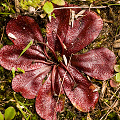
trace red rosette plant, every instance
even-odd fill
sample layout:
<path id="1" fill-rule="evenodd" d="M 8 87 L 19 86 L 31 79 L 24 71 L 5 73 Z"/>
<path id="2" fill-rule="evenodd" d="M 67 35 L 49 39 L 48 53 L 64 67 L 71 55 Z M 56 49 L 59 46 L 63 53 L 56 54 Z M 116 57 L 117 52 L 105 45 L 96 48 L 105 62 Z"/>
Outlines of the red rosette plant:
<path id="1" fill-rule="evenodd" d="M 113 52 L 106 48 L 99 48 L 91 50 L 83 54 L 76 53 L 89 44 L 95 39 L 96 39 L 103 27 L 103 22 L 101 18 L 95 12 L 86 10 L 82 16 L 73 21 L 73 26 L 69 26 L 70 14 L 70 9 L 59 9 L 52 12 L 56 15 L 51 18 L 51 22 L 48 22 L 46 26 L 46 32 L 47 40 L 43 39 L 40 29 L 37 23 L 31 18 L 27 16 L 20 16 L 20 15 L 16 18 L 9 21 L 6 28 L 6 32 L 11 41 L 15 44 L 13 45 L 7 45 L 3 47 L 0 51 L 0 65 L 9 70 L 10 70 L 14 67 L 17 72 L 18 68 L 24 69 L 25 73 L 21 73 L 17 75 L 13 78 L 12 85 L 13 90 L 21 93 L 23 97 L 28 99 L 32 99 L 36 97 L 36 105 L 35 103 L 37 113 L 44 119 L 49 120 L 57 119 L 57 112 L 61 112 L 64 108 L 65 96 L 66 95 L 74 106 L 79 110 L 84 112 L 88 112 L 92 109 L 94 109 L 99 97 L 99 95 L 94 85 L 82 75 L 81 71 L 90 76 L 100 80 L 106 80 L 112 77 L 114 71 L 113 67 L 115 64 L 115 56 Z M 20 56 L 23 50 L 32 40 L 33 44 Z M 73 9 L 76 15 L 81 9 Z"/>

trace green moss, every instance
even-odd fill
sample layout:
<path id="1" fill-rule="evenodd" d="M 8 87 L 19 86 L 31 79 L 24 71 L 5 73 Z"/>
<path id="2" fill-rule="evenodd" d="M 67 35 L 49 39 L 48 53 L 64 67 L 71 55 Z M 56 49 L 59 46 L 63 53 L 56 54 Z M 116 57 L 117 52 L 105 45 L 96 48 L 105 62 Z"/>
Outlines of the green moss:
<path id="1" fill-rule="evenodd" d="M 20 0 L 20 5 L 22 9 L 27 10 L 28 10 L 29 6 L 31 6 L 35 8 L 39 7 L 40 3 L 40 0 Z"/>
<path id="2" fill-rule="evenodd" d="M 107 120 L 119 120 L 119 118 L 115 112 L 112 112 L 108 115 Z"/>

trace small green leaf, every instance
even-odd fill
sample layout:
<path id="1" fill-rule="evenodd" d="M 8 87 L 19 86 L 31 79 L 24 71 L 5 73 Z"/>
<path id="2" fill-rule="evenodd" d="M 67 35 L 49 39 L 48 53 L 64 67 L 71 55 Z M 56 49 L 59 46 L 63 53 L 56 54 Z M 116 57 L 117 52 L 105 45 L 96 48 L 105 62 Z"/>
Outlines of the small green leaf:
<path id="1" fill-rule="evenodd" d="M 120 73 L 117 73 L 115 77 L 116 82 L 120 82 Z"/>
<path id="2" fill-rule="evenodd" d="M 15 68 L 13 66 L 12 69 L 13 79 L 15 76 Z"/>
<path id="3" fill-rule="evenodd" d="M 25 73 L 24 69 L 22 69 L 18 67 L 17 66 L 18 72 L 20 72 Z"/>
<path id="4" fill-rule="evenodd" d="M 54 12 L 51 16 L 55 18 L 56 20 L 55 14 Z"/>
<path id="5" fill-rule="evenodd" d="M 53 3 L 61 6 L 64 5 L 65 5 L 65 1 L 63 0 L 52 0 Z"/>
<path id="6" fill-rule="evenodd" d="M 114 69 L 116 72 L 120 72 L 120 65 L 116 65 L 115 64 Z"/>
<path id="7" fill-rule="evenodd" d="M 5 111 L 5 120 L 11 120 L 15 117 L 16 113 L 15 109 L 12 107 L 8 107 Z"/>
<path id="8" fill-rule="evenodd" d="M 2 6 L 6 7 L 5 8 L 5 10 L 8 10 L 9 8 L 6 4 L 2 3 Z"/>
<path id="9" fill-rule="evenodd" d="M 4 120 L 3 114 L 0 112 L 0 120 Z"/>
<path id="10" fill-rule="evenodd" d="M 53 10 L 53 4 L 50 2 L 48 1 L 44 4 L 43 9 L 47 14 L 50 14 Z"/>
<path id="11" fill-rule="evenodd" d="M 33 40 L 32 39 L 26 47 L 25 47 L 21 53 L 18 58 L 20 58 L 25 51 L 33 44 Z"/>
<path id="12" fill-rule="evenodd" d="M 97 9 L 97 11 L 100 15 L 100 9 Z"/>
<path id="13" fill-rule="evenodd" d="M 58 61 L 62 61 L 63 60 L 61 56 L 58 56 Z"/>

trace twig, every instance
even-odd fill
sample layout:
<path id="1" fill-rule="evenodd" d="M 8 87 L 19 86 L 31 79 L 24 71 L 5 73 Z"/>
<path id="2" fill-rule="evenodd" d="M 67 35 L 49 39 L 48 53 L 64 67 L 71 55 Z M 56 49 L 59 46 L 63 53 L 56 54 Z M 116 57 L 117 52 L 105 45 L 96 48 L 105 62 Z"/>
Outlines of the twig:
<path id="1" fill-rule="evenodd" d="M 110 112 L 115 111 L 116 112 L 114 109 L 114 107 L 116 107 L 118 105 L 119 100 L 116 99 L 114 102 L 110 107 L 106 102 L 104 102 L 110 108 L 107 110 L 107 113 L 105 114 L 99 119 L 102 120 L 105 117 L 105 119 L 104 120 L 106 120 L 108 115 L 110 114 Z M 106 116 L 106 117 L 105 116 Z"/>
<path id="2" fill-rule="evenodd" d="M 107 85 L 106 81 L 103 81 L 102 88 L 100 96 L 100 98 L 103 98 L 107 87 Z"/>
<path id="3" fill-rule="evenodd" d="M 113 110 L 108 110 L 108 111 L 105 118 L 103 119 L 106 120 L 108 116 L 112 111 Z"/>
<path id="4" fill-rule="evenodd" d="M 0 45 L 1 44 L 2 44 L 3 35 L 4 35 L 5 26 L 3 26 L 3 31 L 1 35 Z"/>
<path id="5" fill-rule="evenodd" d="M 116 93 L 111 93 L 113 94 L 111 98 L 109 99 L 112 100 L 114 96 L 117 97 L 115 96 L 116 94 L 120 88 L 120 85 L 115 92 Z M 118 97 L 118 99 L 119 99 L 119 98 Z"/>
<path id="6" fill-rule="evenodd" d="M 91 9 L 97 8 L 95 9 L 100 8 L 106 8 L 108 6 L 96 6 L 92 7 L 86 6 L 79 6 L 77 7 L 64 7 L 54 8 L 54 10 L 65 9 L 75 9 L 73 8 L 77 9 L 81 8 L 88 9 L 90 8 Z"/>

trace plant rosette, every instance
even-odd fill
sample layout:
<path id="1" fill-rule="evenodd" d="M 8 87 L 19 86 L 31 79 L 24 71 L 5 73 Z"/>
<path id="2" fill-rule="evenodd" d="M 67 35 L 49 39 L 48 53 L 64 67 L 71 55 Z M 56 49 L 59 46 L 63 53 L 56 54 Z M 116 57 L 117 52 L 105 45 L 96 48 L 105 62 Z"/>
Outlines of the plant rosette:
<path id="1" fill-rule="evenodd" d="M 97 79 L 102 80 L 106 80 L 113 76 L 114 70 L 113 68 L 116 62 L 116 58 L 113 52 L 106 48 L 99 48 L 91 50 L 83 54 L 76 53 L 88 45 L 95 39 L 96 39 L 103 27 L 103 22 L 101 18 L 95 12 L 86 10 L 82 16 L 73 21 L 73 25 L 72 28 L 69 24 L 70 16 L 70 9 L 66 9 L 58 9 L 53 11 L 56 17 L 51 17 L 51 22 L 47 22 L 46 29 L 47 33 L 46 34 L 47 40 L 43 39 L 40 29 L 37 23 L 31 17 L 25 16 L 20 16 L 20 15 L 16 18 L 9 21 L 6 28 L 6 32 L 11 41 L 15 44 L 13 45 L 7 45 L 0 49 L 0 65 L 9 70 L 12 70 L 13 67 L 16 72 L 19 69 L 26 71 L 15 76 L 12 81 L 12 87 L 14 91 L 21 93 L 23 97 L 28 99 L 32 99 L 36 97 L 36 101 L 35 105 L 37 113 L 44 119 L 49 120 L 57 119 L 57 112 L 61 112 L 64 108 L 65 96 L 67 96 L 73 105 L 79 110 L 83 112 L 88 112 L 92 109 L 94 109 L 99 97 L 98 92 L 95 87 L 81 72 L 82 71 L 86 74 Z M 76 9 L 74 7 L 75 15 L 82 9 Z M 64 6 L 74 6 L 72 5 L 66 5 Z M 32 42 L 33 44 L 28 45 Z"/>

